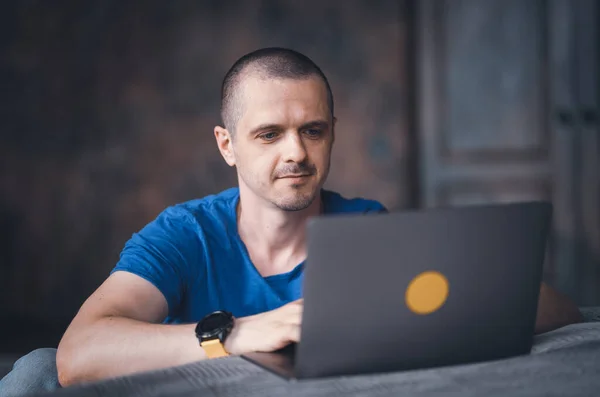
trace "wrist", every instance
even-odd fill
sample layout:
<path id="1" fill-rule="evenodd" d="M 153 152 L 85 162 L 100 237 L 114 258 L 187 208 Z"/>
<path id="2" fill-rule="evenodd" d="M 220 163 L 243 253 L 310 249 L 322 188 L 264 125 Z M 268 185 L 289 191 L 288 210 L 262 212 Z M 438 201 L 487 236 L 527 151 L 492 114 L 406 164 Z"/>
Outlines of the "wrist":
<path id="1" fill-rule="evenodd" d="M 191 324 L 182 324 L 182 328 L 184 328 L 185 332 L 185 336 L 186 340 L 189 339 L 189 343 L 186 343 L 186 347 L 192 345 L 196 347 L 192 348 L 187 348 L 182 351 L 182 356 L 187 358 L 190 361 L 197 361 L 202 359 L 206 356 L 195 333 L 196 324 L 195 323 Z"/>
<path id="2" fill-rule="evenodd" d="M 230 333 L 224 342 L 224 347 L 227 352 L 232 355 L 240 355 L 245 353 L 243 346 L 240 339 L 240 327 L 243 323 L 243 319 L 239 319 L 235 318 L 233 326 Z"/>
<path id="3" fill-rule="evenodd" d="M 225 343 L 229 336 L 233 328 L 234 320 L 233 314 L 227 311 L 220 310 L 210 313 L 197 323 L 195 330 L 196 336 L 200 344 L 208 358 L 216 358 L 226 356 L 230 354 L 225 347 Z"/>

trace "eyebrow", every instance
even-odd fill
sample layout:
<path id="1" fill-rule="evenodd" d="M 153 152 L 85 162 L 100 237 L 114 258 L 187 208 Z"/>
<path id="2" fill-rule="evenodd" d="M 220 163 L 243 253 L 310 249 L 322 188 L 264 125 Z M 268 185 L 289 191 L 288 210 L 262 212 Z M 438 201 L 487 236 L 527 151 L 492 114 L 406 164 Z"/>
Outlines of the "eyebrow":
<path id="1" fill-rule="evenodd" d="M 284 128 L 281 125 L 272 123 L 263 124 L 256 127 L 249 132 L 249 135 L 253 135 L 265 130 L 273 129 L 280 130 Z M 314 120 L 316 121 L 311 121 L 304 124 L 300 126 L 300 130 L 317 127 L 325 129 L 329 127 L 329 123 L 324 120 Z"/>

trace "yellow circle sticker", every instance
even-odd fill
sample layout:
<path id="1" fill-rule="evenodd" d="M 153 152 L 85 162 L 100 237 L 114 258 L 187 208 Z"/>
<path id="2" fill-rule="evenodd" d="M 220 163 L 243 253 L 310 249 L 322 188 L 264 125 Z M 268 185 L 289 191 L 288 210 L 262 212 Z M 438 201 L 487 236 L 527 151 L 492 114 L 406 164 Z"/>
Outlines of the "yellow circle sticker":
<path id="1" fill-rule="evenodd" d="M 449 292 L 449 283 L 446 277 L 441 273 L 434 271 L 427 271 L 416 276 L 409 284 L 407 288 L 405 298 L 408 308 L 413 312 L 417 314 L 429 314 L 439 309 L 446 302 Z"/>

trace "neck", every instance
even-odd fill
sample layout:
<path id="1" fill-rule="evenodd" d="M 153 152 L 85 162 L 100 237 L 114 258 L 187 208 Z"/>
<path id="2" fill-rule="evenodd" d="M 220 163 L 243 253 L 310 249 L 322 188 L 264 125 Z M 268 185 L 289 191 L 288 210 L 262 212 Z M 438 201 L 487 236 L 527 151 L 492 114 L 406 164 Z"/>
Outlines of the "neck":
<path id="1" fill-rule="evenodd" d="M 248 250 L 255 265 L 264 276 L 268 275 L 282 273 L 290 270 L 303 260 L 306 255 L 306 223 L 310 217 L 319 215 L 323 206 L 319 195 L 307 209 L 296 211 L 284 211 L 250 193 L 240 189 L 240 198 L 237 209 L 238 219 L 238 231 Z"/>

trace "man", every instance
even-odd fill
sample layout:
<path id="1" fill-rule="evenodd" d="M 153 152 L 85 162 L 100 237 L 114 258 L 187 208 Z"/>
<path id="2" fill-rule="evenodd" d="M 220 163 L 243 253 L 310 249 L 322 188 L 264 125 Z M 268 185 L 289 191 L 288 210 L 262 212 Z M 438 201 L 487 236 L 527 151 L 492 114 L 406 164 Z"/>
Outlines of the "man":
<path id="1" fill-rule="evenodd" d="M 318 67 L 305 56 L 287 49 L 269 48 L 247 54 L 235 63 L 224 79 L 222 90 L 222 118 L 225 126 L 215 126 L 214 133 L 218 147 L 227 164 L 236 167 L 239 187 L 168 208 L 126 243 L 119 261 L 110 276 L 85 302 L 62 338 L 56 356 L 58 379 L 63 386 L 187 363 L 228 354 L 236 355 L 253 351 L 273 351 L 298 340 L 302 309 L 301 288 L 303 264 L 306 254 L 306 239 L 304 228 L 308 218 L 324 213 L 385 211 L 384 207 L 376 201 L 346 198 L 322 188 L 329 171 L 335 124 L 333 96 L 326 78 Z M 579 320 L 576 306 L 543 285 L 537 331 L 545 331 Z M 202 345 L 196 333 L 197 323 L 204 319 L 200 326 Z"/>

